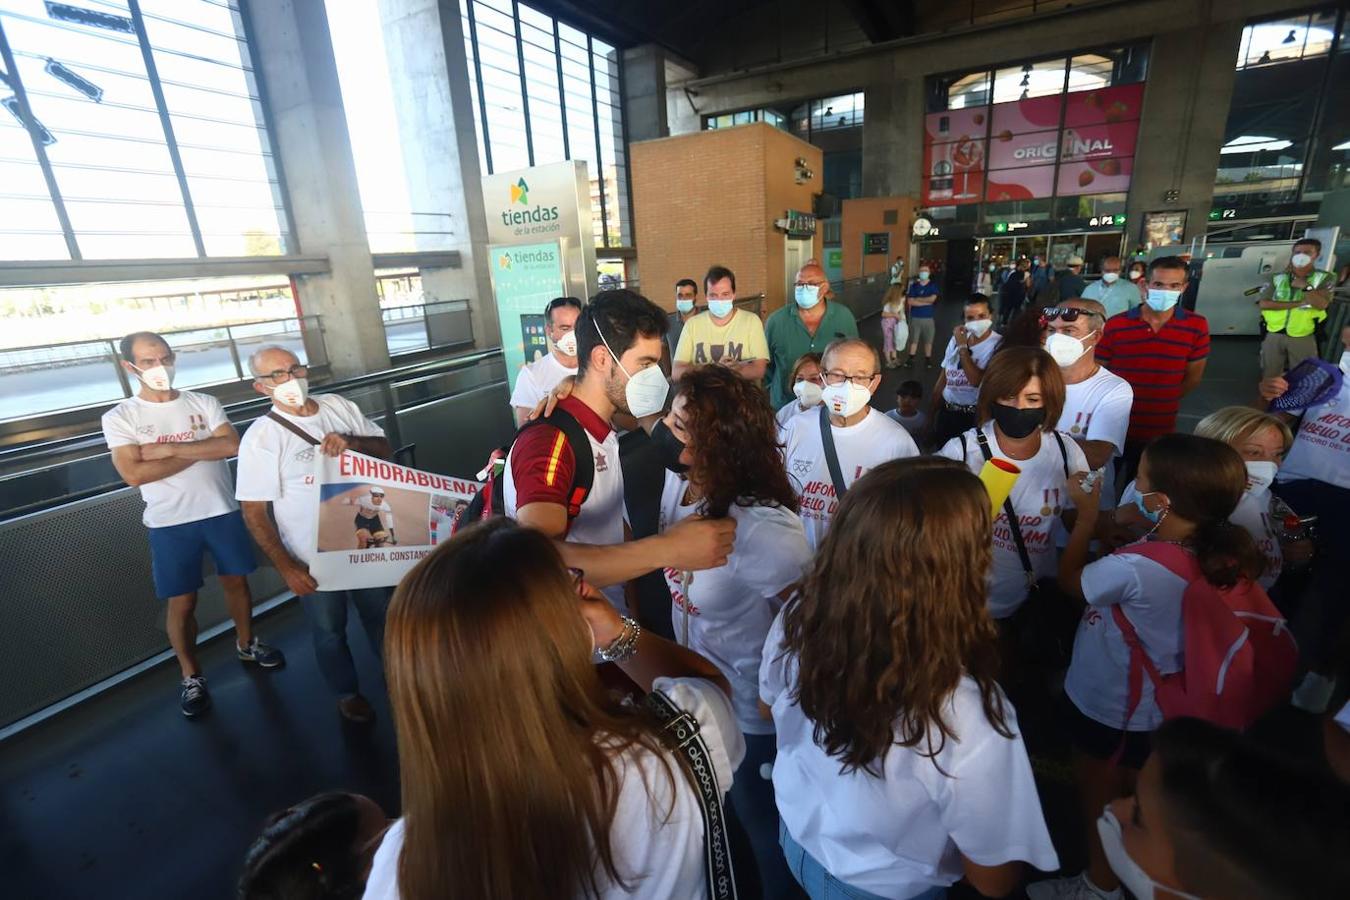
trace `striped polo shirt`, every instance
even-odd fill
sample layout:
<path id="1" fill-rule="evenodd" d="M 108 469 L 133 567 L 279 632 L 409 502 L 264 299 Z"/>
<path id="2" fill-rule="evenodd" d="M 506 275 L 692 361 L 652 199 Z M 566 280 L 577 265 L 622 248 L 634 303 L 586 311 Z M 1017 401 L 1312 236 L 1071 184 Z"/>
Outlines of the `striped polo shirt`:
<path id="1" fill-rule="evenodd" d="M 1210 341 L 1207 320 L 1199 314 L 1187 311 L 1179 305 L 1174 308 L 1174 314 L 1157 332 L 1142 318 L 1141 306 L 1113 316 L 1106 323 L 1100 343 L 1096 348 L 1096 359 L 1131 385 L 1134 395 L 1126 440 L 1131 443 L 1146 442 L 1157 436 L 1174 431 L 1181 398 L 1181 387 L 1188 364 L 1205 359 L 1209 353 Z"/>

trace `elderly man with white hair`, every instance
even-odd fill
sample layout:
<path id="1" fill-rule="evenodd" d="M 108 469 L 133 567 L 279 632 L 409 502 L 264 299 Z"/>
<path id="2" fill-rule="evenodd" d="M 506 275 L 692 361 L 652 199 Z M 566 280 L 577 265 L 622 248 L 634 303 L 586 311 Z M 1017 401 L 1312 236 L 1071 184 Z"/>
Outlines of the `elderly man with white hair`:
<path id="1" fill-rule="evenodd" d="M 320 592 L 307 564 L 316 544 L 319 501 L 319 487 L 314 467 L 315 451 L 334 457 L 347 450 L 387 459 L 392 450 L 380 427 L 368 419 L 354 403 L 338 394 L 309 395 L 307 369 L 292 352 L 281 346 L 266 346 L 255 352 L 249 359 L 256 391 L 272 399 L 272 408 L 249 427 L 239 445 L 236 492 L 250 533 L 298 598 L 311 624 L 315 651 L 321 673 L 336 696 L 339 713 L 350 722 L 367 723 L 373 720 L 373 708 L 359 690 L 357 674 L 346 634 L 349 601 L 355 607 L 377 658 L 381 654 L 385 617 L 392 590 L 383 588 Z"/>

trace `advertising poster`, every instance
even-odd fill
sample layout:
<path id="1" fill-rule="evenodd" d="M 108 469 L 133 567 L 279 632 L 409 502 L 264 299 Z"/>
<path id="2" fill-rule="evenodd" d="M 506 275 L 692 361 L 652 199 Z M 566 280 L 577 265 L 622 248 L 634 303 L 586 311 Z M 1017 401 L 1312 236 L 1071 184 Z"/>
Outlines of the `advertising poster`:
<path id="1" fill-rule="evenodd" d="M 1146 213 L 1143 220 L 1141 239 L 1145 246 L 1150 250 L 1157 247 L 1181 244 L 1185 231 L 1188 213 L 1184 211 L 1162 211 Z"/>
<path id="2" fill-rule="evenodd" d="M 537 352 L 547 352 L 543 331 L 543 313 L 550 300 L 565 295 L 562 256 L 559 243 L 555 241 L 511 246 L 490 245 L 488 253 L 493 291 L 503 338 L 502 345 L 510 386 L 513 391 L 520 367 L 536 358 Z"/>
<path id="3" fill-rule="evenodd" d="M 438 543 L 448 539 L 455 522 L 480 487 L 477 482 L 418 470 L 349 451 L 335 457 L 316 455 L 320 488 L 315 553 L 311 556 L 310 570 L 322 591 L 393 586 Z"/>

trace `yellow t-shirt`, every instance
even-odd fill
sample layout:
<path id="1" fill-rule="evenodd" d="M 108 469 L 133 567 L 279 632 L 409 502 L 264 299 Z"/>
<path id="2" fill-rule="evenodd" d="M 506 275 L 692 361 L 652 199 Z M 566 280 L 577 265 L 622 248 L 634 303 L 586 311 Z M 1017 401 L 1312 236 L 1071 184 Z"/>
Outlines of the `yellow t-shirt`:
<path id="1" fill-rule="evenodd" d="M 675 362 L 697 365 L 715 363 L 725 360 L 742 362 L 769 358 L 769 354 L 763 324 L 757 315 L 737 308 L 725 326 L 716 326 L 709 312 L 703 312 L 686 322 L 682 330 L 674 358 Z"/>

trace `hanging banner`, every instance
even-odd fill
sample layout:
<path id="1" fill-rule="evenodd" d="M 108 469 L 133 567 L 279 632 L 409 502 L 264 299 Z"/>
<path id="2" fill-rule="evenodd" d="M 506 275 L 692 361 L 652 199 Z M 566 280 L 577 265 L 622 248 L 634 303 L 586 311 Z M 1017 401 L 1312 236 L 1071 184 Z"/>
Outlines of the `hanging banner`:
<path id="1" fill-rule="evenodd" d="M 317 513 L 316 545 L 309 568 L 321 591 L 393 586 L 440 542 L 448 540 L 455 522 L 480 487 L 478 482 L 414 469 L 349 451 L 335 457 L 318 454 L 319 506 Z"/>

